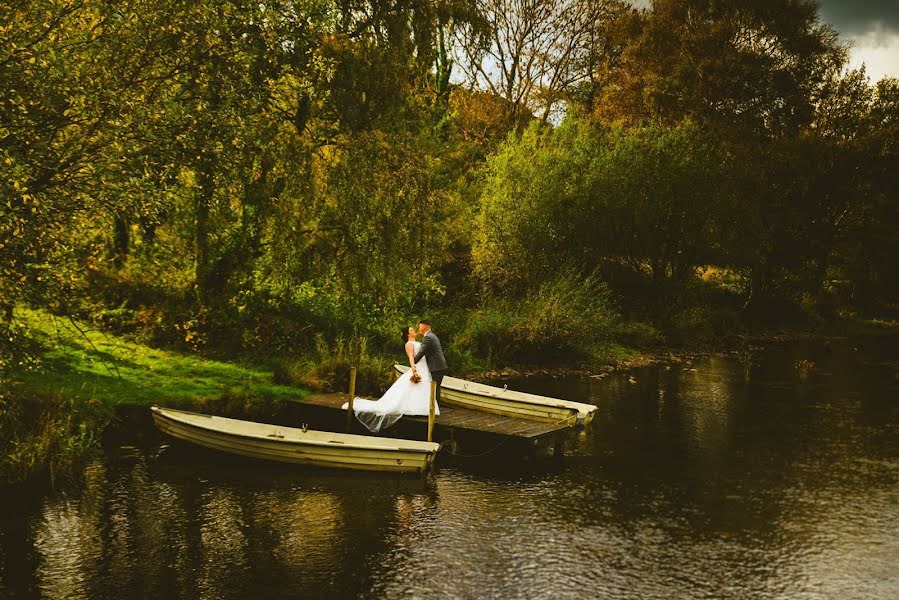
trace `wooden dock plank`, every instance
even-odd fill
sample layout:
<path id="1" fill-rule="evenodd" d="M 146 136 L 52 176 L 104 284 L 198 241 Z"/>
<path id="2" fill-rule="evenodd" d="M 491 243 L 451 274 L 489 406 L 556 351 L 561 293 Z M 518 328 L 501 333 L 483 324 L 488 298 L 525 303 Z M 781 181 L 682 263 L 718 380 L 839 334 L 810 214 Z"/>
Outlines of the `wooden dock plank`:
<path id="1" fill-rule="evenodd" d="M 453 429 L 531 440 L 538 440 L 542 438 L 556 436 L 570 429 L 567 425 L 540 422 L 473 410 L 455 406 L 445 405 L 440 407 L 440 415 L 436 418 L 435 426 L 440 429 Z M 341 405 L 347 401 L 347 395 L 343 393 L 320 394 L 292 401 L 298 404 L 319 407 L 342 412 Z M 427 424 L 427 416 L 408 416 L 404 418 Z"/>
<path id="2" fill-rule="evenodd" d="M 311 396 L 293 401 L 300 404 L 308 404 L 339 409 L 342 404 L 348 400 L 347 394 L 343 393 L 330 393 Z"/>
<path id="3" fill-rule="evenodd" d="M 453 426 L 461 426 L 474 424 L 481 420 L 483 415 L 475 411 L 467 411 L 463 409 L 456 409 L 452 407 L 444 407 L 438 417 L 442 423 Z"/>

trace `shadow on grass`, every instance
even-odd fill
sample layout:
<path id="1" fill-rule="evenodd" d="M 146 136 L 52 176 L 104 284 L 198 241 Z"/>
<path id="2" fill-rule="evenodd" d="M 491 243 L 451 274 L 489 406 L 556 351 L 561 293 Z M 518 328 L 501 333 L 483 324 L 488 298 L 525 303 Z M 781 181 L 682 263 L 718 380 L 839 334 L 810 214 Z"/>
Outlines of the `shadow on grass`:
<path id="1" fill-rule="evenodd" d="M 248 366 L 210 360 L 147 347 L 55 317 L 44 312 L 25 309 L 18 312 L 43 345 L 42 368 L 13 374 L 20 394 L 31 392 L 36 396 L 56 395 L 83 400 L 95 400 L 111 406 L 119 404 L 143 404 L 198 401 L 233 395 L 262 398 L 271 400 L 301 397 L 309 393 L 304 389 L 275 383 L 271 372 Z"/>

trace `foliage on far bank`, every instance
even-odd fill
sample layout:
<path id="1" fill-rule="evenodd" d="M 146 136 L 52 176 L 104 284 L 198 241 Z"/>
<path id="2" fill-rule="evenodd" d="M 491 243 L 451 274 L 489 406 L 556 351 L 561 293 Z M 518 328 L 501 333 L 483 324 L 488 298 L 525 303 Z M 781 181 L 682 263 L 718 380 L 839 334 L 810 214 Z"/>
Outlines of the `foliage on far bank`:
<path id="1" fill-rule="evenodd" d="M 570 363 L 603 362 L 610 358 L 609 353 L 622 336 L 622 323 L 607 286 L 598 280 L 590 278 L 584 280 L 572 274 L 562 274 L 542 284 L 530 295 L 523 299 L 497 297 L 483 306 L 468 311 L 464 326 L 452 340 L 453 345 L 464 349 L 472 355 L 483 358 L 487 365 L 530 364 L 550 363 L 561 361 Z"/>

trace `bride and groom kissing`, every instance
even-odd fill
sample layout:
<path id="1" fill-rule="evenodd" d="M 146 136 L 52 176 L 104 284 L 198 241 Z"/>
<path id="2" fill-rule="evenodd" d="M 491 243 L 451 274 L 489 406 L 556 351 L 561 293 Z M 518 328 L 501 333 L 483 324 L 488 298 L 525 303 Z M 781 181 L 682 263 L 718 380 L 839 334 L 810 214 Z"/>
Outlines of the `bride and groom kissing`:
<path id="1" fill-rule="evenodd" d="M 429 415 L 430 381 L 437 382 L 435 414 L 439 416 L 440 386 L 447 369 L 447 365 L 439 338 L 433 333 L 429 320 L 420 320 L 416 331 L 415 327 L 402 328 L 404 347 L 411 368 L 396 380 L 379 400 L 354 399 L 354 412 L 358 420 L 370 431 L 377 432 L 396 423 L 402 415 Z M 418 334 L 422 336 L 422 342 L 417 341 Z M 344 403 L 343 410 L 348 409 L 348 403 Z"/>

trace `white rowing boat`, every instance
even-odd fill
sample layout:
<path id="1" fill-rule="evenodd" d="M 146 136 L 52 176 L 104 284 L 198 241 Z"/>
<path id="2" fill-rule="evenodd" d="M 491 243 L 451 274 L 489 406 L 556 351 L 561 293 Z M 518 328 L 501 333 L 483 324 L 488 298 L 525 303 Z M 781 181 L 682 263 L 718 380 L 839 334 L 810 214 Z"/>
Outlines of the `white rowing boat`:
<path id="1" fill-rule="evenodd" d="M 577 424 L 586 425 L 591 422 L 597 407 L 594 405 L 574 402 L 496 387 L 447 376 L 441 383 L 441 403 L 513 417 L 553 423 L 561 423 L 571 426 Z M 401 374 L 409 370 L 408 366 L 396 364 L 393 368 Z"/>
<path id="2" fill-rule="evenodd" d="M 227 418 L 153 406 L 151 409 L 156 426 L 165 433 L 177 438 L 213 449 L 254 458 L 346 469 L 401 472 L 422 472 L 432 465 L 439 447 L 437 443 L 309 430 Z"/>

